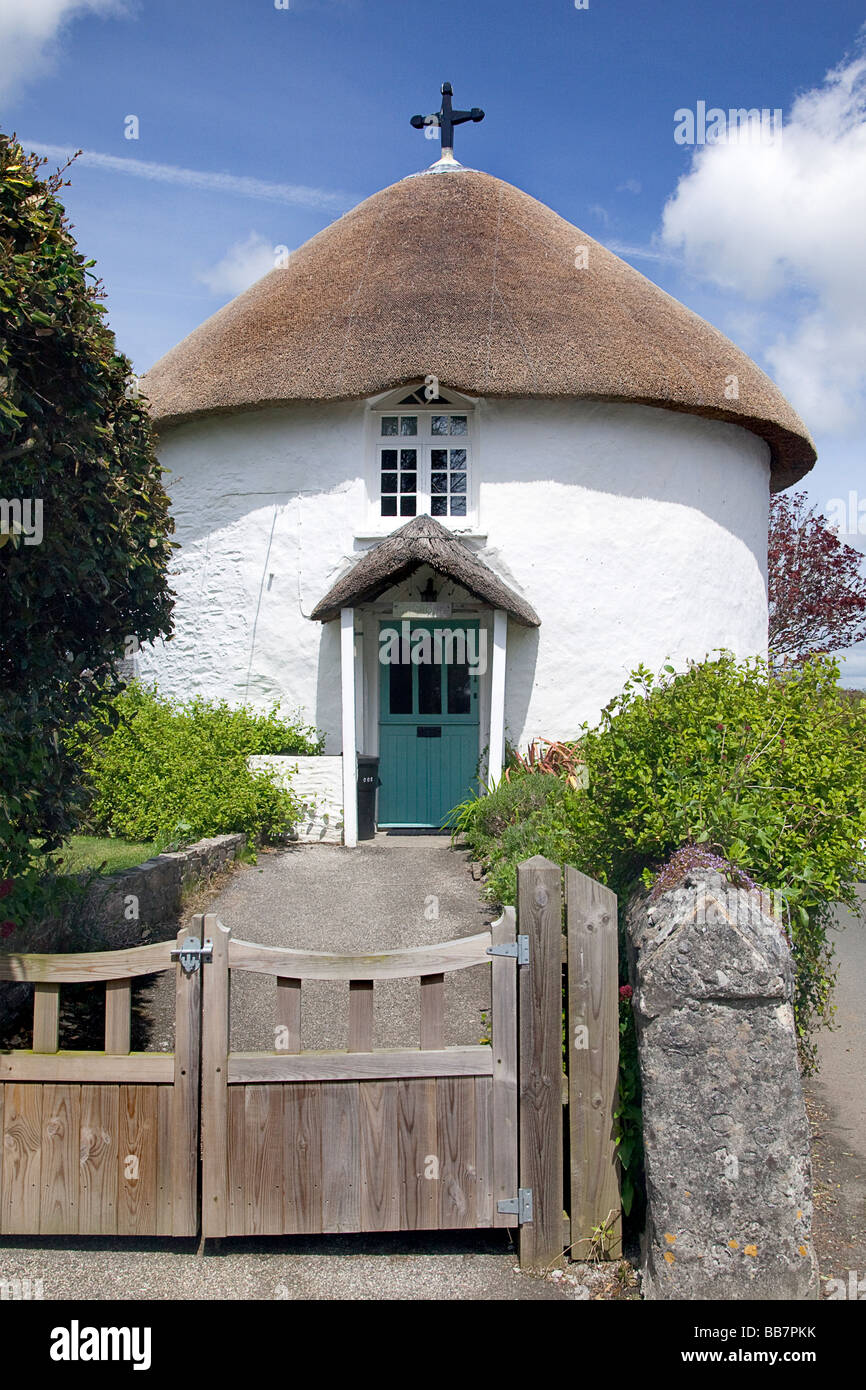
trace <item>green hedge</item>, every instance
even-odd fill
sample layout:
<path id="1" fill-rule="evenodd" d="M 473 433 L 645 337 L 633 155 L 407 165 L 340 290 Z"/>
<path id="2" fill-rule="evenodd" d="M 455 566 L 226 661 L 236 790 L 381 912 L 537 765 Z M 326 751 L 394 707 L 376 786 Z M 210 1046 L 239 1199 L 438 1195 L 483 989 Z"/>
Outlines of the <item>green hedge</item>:
<path id="1" fill-rule="evenodd" d="M 251 847 L 257 839 L 274 840 L 288 833 L 301 815 L 301 805 L 291 791 L 278 787 L 268 773 L 249 771 L 246 760 L 250 754 L 319 754 L 323 743 L 316 731 L 295 719 L 280 718 L 278 705 L 268 713 L 197 698 L 182 704 L 134 682 L 111 700 L 87 723 L 78 726 L 71 738 L 89 781 L 90 801 L 83 830 L 137 840 L 187 841 L 223 833 L 244 832 Z"/>

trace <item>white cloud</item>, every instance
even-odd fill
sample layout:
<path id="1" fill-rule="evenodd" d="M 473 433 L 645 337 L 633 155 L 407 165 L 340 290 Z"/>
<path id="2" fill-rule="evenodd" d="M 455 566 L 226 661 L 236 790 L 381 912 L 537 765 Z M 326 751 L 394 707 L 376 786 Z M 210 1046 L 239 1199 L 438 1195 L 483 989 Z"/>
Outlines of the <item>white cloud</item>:
<path id="1" fill-rule="evenodd" d="M 0 0 L 0 90 L 6 99 L 22 88 L 28 81 L 50 68 L 57 55 L 62 30 L 74 18 L 89 14 L 102 16 L 124 14 L 123 0 Z"/>
<path id="2" fill-rule="evenodd" d="M 225 256 L 211 268 L 200 273 L 197 278 L 215 294 L 234 296 L 241 293 L 256 281 L 275 268 L 276 259 L 275 248 L 268 240 L 256 231 L 251 231 L 245 239 L 231 246 Z"/>
<path id="3" fill-rule="evenodd" d="M 864 229 L 866 225 L 866 56 L 862 53 L 827 73 L 822 85 L 800 95 L 794 102 L 779 139 L 773 142 L 726 140 L 699 148 L 663 212 L 662 242 L 682 252 L 689 269 L 754 301 L 768 301 L 785 293 L 781 328 L 763 352 L 778 382 L 815 431 L 852 432 L 866 421 L 866 277 L 863 270 Z"/>
<path id="4" fill-rule="evenodd" d="M 616 192 L 627 192 L 638 196 L 642 190 L 641 182 L 633 178 L 629 178 L 624 182 L 617 186 Z"/>
<path id="5" fill-rule="evenodd" d="M 109 172 L 211 192 L 255 198 L 279 203 L 318 208 L 335 211 L 344 211 L 359 200 L 355 196 L 324 189 L 300 185 L 276 184 L 250 177 L 188 169 L 183 167 L 103 154 L 95 151 L 81 151 L 75 164 L 101 169 Z M 75 148 L 27 140 L 22 137 L 20 143 L 24 148 L 63 163 L 75 152 Z"/>

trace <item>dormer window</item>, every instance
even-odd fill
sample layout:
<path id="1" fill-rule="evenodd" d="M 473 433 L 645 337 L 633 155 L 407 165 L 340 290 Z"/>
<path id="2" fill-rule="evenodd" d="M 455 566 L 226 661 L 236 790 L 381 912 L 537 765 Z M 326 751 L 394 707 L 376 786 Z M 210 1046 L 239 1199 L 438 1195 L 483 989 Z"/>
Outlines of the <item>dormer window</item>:
<path id="1" fill-rule="evenodd" d="M 378 494 L 378 515 L 384 519 L 407 519 L 422 514 L 466 524 L 473 512 L 471 405 L 439 395 L 429 402 L 422 387 L 376 411 L 376 490 Z"/>

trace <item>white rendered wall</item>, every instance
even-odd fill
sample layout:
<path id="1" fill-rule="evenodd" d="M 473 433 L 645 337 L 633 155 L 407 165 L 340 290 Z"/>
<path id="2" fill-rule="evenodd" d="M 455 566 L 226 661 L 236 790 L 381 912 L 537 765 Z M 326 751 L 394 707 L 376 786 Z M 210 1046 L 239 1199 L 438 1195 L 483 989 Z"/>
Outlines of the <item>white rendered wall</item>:
<path id="1" fill-rule="evenodd" d="M 578 401 L 479 401 L 477 465 L 481 476 L 478 539 L 468 541 L 497 573 L 532 603 L 543 623 L 536 631 L 509 621 L 505 721 L 508 740 L 523 747 L 533 736 L 568 737 L 586 720 L 593 722 L 636 664 L 681 666 L 724 645 L 740 656 L 766 652 L 766 558 L 769 452 L 765 443 L 740 427 L 648 407 Z M 366 473 L 363 404 L 290 407 L 192 423 L 166 433 L 160 451 L 177 525 L 175 640 L 142 653 L 141 674 L 176 696 L 196 693 L 265 707 L 280 698 L 287 711 L 298 707 L 327 734 L 327 753 L 341 752 L 339 623 L 315 624 L 306 616 L 350 562 L 367 548 Z M 369 615 L 358 609 L 369 701 L 359 701 L 359 748 L 375 752 L 369 724 L 377 702 L 371 688 L 374 636 Z"/>
<path id="2" fill-rule="evenodd" d="M 255 755 L 246 760 L 252 771 L 262 770 L 270 773 L 278 785 L 287 786 L 304 804 L 304 815 L 296 827 L 297 840 L 302 843 L 341 843 L 343 838 L 342 757 L 333 756 Z"/>

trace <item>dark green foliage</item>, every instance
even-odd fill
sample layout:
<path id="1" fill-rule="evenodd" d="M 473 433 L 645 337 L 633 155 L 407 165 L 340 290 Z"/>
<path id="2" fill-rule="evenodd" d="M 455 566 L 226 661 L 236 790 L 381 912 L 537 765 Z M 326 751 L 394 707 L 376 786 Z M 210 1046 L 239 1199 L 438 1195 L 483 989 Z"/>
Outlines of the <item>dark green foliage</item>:
<path id="1" fill-rule="evenodd" d="M 62 735 L 74 721 L 86 716 L 97 693 L 112 681 L 114 664 L 134 637 L 141 641 L 171 634 L 171 596 L 166 579 L 173 529 L 146 413 L 129 387 L 130 363 L 116 351 L 113 335 L 103 322 L 98 285 L 76 247 L 57 196 L 61 178 L 39 179 L 40 161 L 0 134 L 0 496 L 7 503 L 42 504 L 42 539 L 34 545 L 9 519 L 0 540 L 0 878 L 7 886 L 3 926 L 26 920 L 33 904 L 35 856 L 58 848 L 74 828 L 79 804 L 79 768 Z"/>

